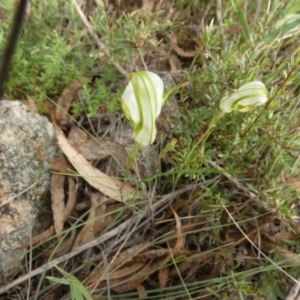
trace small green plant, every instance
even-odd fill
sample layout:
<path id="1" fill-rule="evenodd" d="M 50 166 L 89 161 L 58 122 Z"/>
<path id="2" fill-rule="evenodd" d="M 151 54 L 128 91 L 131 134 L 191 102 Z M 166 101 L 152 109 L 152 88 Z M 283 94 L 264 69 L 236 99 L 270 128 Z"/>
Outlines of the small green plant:
<path id="1" fill-rule="evenodd" d="M 189 165 L 191 161 L 192 156 L 196 157 L 196 162 L 198 168 L 201 164 L 201 162 L 204 158 L 205 152 L 205 143 L 220 120 L 225 114 L 235 110 L 242 112 L 247 112 L 256 107 L 266 103 L 268 100 L 268 94 L 267 90 L 265 86 L 262 82 L 258 81 L 253 81 L 242 86 L 232 94 L 223 98 L 220 102 L 219 107 L 220 108 L 214 115 L 210 121 L 208 125 L 206 130 L 198 140 L 198 141 L 193 143 L 191 150 L 185 149 L 184 160 L 189 163 L 185 164 L 182 160 L 181 165 L 181 169 L 189 169 Z M 196 179 L 196 173 L 189 172 L 189 176 Z M 195 156 L 196 151 L 199 154 Z"/>
<path id="2" fill-rule="evenodd" d="M 127 166 L 131 166 L 138 153 L 139 148 L 142 146 L 147 146 L 153 143 L 156 137 L 156 126 L 155 122 L 161 111 L 161 109 L 168 97 L 178 86 L 174 87 L 164 94 L 164 84 L 161 78 L 155 73 L 148 71 L 138 71 L 130 74 L 129 78 L 129 82 L 124 91 L 121 98 L 122 100 L 121 105 L 125 115 L 129 121 L 133 128 L 133 136 L 136 143 L 132 150 L 130 152 L 127 159 Z"/>
<path id="3" fill-rule="evenodd" d="M 74 300 L 92 300 L 92 298 L 86 289 L 80 281 L 75 277 L 57 266 L 54 267 L 65 277 L 63 278 L 59 278 L 51 276 L 47 276 L 48 279 L 54 282 L 70 286 L 71 295 L 71 299 Z"/>

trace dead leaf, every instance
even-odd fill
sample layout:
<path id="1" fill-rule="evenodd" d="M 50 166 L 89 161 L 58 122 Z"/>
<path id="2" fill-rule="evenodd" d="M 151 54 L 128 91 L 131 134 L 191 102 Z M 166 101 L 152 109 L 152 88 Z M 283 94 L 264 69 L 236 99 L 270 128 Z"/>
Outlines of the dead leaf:
<path id="1" fill-rule="evenodd" d="M 213 265 L 213 267 L 210 273 L 209 278 L 214 279 L 214 278 L 218 278 L 220 274 L 220 270 L 222 270 L 223 263 L 222 256 L 221 252 L 217 253 L 214 253 L 214 256 L 211 256 L 210 260 L 209 260 Z M 231 270 L 233 269 L 233 265 L 230 269 Z M 226 265 L 227 267 L 227 264 Z"/>
<path id="2" fill-rule="evenodd" d="M 164 0 L 157 0 L 155 10 L 159 10 L 161 8 L 163 1 Z"/>
<path id="3" fill-rule="evenodd" d="M 132 258 L 127 258 L 127 263 L 138 261 L 148 261 L 153 259 L 160 258 L 164 256 L 166 256 L 170 253 L 169 250 L 170 249 L 152 249 L 154 250 L 149 250 L 145 252 L 137 254 L 137 255 L 130 257 Z"/>
<path id="4" fill-rule="evenodd" d="M 150 243 L 144 243 L 128 249 L 108 260 L 109 270 L 105 269 L 102 267 L 97 268 L 85 283 L 89 290 L 96 288 L 101 282 L 108 280 L 115 291 L 119 292 L 123 292 L 138 288 L 149 276 L 158 270 L 170 260 L 170 249 L 160 249 L 150 250 L 142 253 L 138 253 L 148 247 Z M 191 255 L 195 252 L 188 250 L 181 250 L 177 255 Z M 105 275 L 108 274 L 108 279 Z"/>
<path id="5" fill-rule="evenodd" d="M 64 194 L 64 187 L 65 175 L 58 174 L 54 174 L 52 175 L 51 184 L 51 203 L 53 215 L 54 225 L 55 231 L 57 235 L 57 238 L 61 238 L 60 234 L 63 230 L 65 221 L 64 218 L 65 203 L 64 202 L 65 195 Z"/>
<path id="6" fill-rule="evenodd" d="M 73 125 L 70 130 L 68 135 L 68 139 L 71 145 L 85 141 L 87 141 L 89 138 L 88 134 L 83 130 L 74 125 Z"/>
<path id="7" fill-rule="evenodd" d="M 165 267 L 159 270 L 159 288 L 162 289 L 166 287 L 169 277 L 170 270 L 169 267 Z"/>
<path id="8" fill-rule="evenodd" d="M 182 80 L 183 76 L 182 72 L 179 72 L 183 70 L 182 65 L 182 64 L 177 55 L 172 51 L 168 57 L 168 60 L 170 68 L 170 73 L 174 80 L 178 81 Z"/>
<path id="9" fill-rule="evenodd" d="M 215 255 L 216 250 L 208 253 L 201 253 L 197 252 L 195 255 L 195 251 L 190 251 L 190 253 L 186 255 L 185 256 L 184 260 L 182 262 L 178 263 L 177 267 L 171 270 L 169 275 L 171 278 L 175 276 L 178 276 L 178 272 L 180 274 L 186 274 L 184 273 L 189 272 L 192 270 L 195 272 L 202 267 L 207 264 L 211 262 Z"/>
<path id="10" fill-rule="evenodd" d="M 120 293 L 124 293 L 138 288 L 151 274 L 152 273 L 148 272 L 149 268 L 149 264 L 145 265 L 142 269 L 137 272 L 132 276 L 124 278 L 114 279 L 110 280 L 110 284 L 112 285 L 112 288 L 115 292 Z M 157 267 L 159 267 L 159 262 L 154 265 L 155 266 L 157 271 Z"/>
<path id="11" fill-rule="evenodd" d="M 38 113 L 38 110 L 36 105 L 34 101 L 23 89 L 18 88 L 15 90 L 17 90 L 22 93 L 26 96 L 27 100 L 18 100 L 18 101 L 27 106 L 30 107 L 33 112 Z M 15 100 L 10 100 L 13 101 L 17 101 Z"/>
<path id="12" fill-rule="evenodd" d="M 152 262 L 148 264 L 142 269 L 132 277 L 130 279 L 126 278 L 117 280 L 111 280 L 110 283 L 111 283 L 113 287 L 112 289 L 118 293 L 122 293 L 130 291 L 137 288 L 143 282 L 152 274 L 158 270 L 163 266 L 168 263 L 170 258 L 168 257 L 155 262 Z M 124 282 L 126 283 L 121 283 Z"/>
<path id="13" fill-rule="evenodd" d="M 108 261 L 109 265 L 109 270 L 105 270 L 101 267 L 102 268 L 96 268 L 86 282 L 86 286 L 88 286 L 88 289 L 91 290 L 97 287 L 101 281 L 106 281 L 108 278 L 110 282 L 113 279 L 120 279 L 121 277 L 123 281 L 125 276 L 130 278 L 130 275 L 135 274 L 145 265 L 145 261 L 135 261 L 135 262 L 131 260 L 133 256 L 137 255 L 141 251 L 146 250 L 149 244 L 148 242 L 140 244 L 126 250 L 120 253 L 115 257 L 112 258 Z"/>
<path id="14" fill-rule="evenodd" d="M 125 166 L 126 164 L 127 153 L 125 147 L 122 145 L 108 138 L 104 137 L 102 138 L 92 138 L 86 141 L 81 142 L 72 144 L 72 146 L 88 160 L 97 160 L 104 159 L 110 156 L 114 157 L 121 165 Z"/>
<path id="15" fill-rule="evenodd" d="M 104 159 L 111 156 L 119 163 L 124 166 L 126 165 L 127 152 L 125 146 L 106 137 L 98 137 L 90 138 L 87 133 L 75 126 L 73 126 L 70 131 L 69 136 L 68 134 L 68 139 L 71 145 L 81 154 L 88 160 L 99 160 Z"/>
<path id="16" fill-rule="evenodd" d="M 300 193 L 300 179 L 295 177 L 290 177 L 285 179 L 285 183 L 293 189 L 298 193 Z"/>
<path id="17" fill-rule="evenodd" d="M 152 12 L 154 8 L 155 4 L 156 3 L 152 0 L 143 0 L 142 3 L 142 7 L 145 11 L 150 12 Z"/>
<path id="18" fill-rule="evenodd" d="M 144 10 L 150 13 L 159 10 L 162 4 L 162 0 L 157 0 L 159 1 L 153 0 L 143 0 L 142 5 L 143 10 Z"/>
<path id="19" fill-rule="evenodd" d="M 60 234 L 63 231 L 65 222 L 67 221 L 75 206 L 77 198 L 77 192 L 75 182 L 72 177 L 67 177 L 61 174 L 53 173 L 51 181 L 51 203 L 53 215 L 54 225 L 55 231 L 59 239 L 61 237 Z M 68 198 L 66 206 L 65 204 L 65 194 L 64 187 L 66 178 L 69 184 L 68 193 Z"/>
<path id="20" fill-rule="evenodd" d="M 227 234 L 229 230 L 229 223 L 231 220 L 229 216 L 228 212 L 231 213 L 235 211 L 235 206 L 233 205 L 229 205 L 226 210 L 224 209 L 221 214 L 220 223 L 222 225 L 220 233 L 220 237 L 222 241 L 225 241 L 226 239 Z"/>
<path id="21" fill-rule="evenodd" d="M 164 261 L 168 262 L 174 257 L 173 255 L 180 251 L 183 247 L 184 243 L 184 237 L 182 233 L 182 224 L 180 219 L 171 204 L 171 209 L 173 213 L 176 223 L 176 237 L 177 237 L 175 245 L 173 250 L 174 254 L 171 255 L 171 252 Z M 160 288 L 165 288 L 167 284 L 169 276 L 169 271 L 170 273 L 169 267 L 164 267 L 159 270 L 159 284 Z"/>
<path id="22" fill-rule="evenodd" d="M 74 211 L 79 212 L 85 210 L 87 210 L 90 206 L 90 200 L 86 200 L 86 201 L 81 202 L 75 205 L 74 210 Z"/>
<path id="23" fill-rule="evenodd" d="M 138 290 L 139 298 L 139 299 L 143 299 L 147 298 L 147 293 L 145 289 L 142 285 L 138 285 L 137 287 L 136 285 L 137 292 Z"/>
<path id="24" fill-rule="evenodd" d="M 94 228 L 96 213 L 96 207 L 99 203 L 99 194 L 97 193 L 92 193 L 91 198 L 91 206 L 89 214 L 84 226 L 82 228 L 77 236 L 71 249 L 71 251 L 73 251 L 78 247 L 94 239 L 95 237 L 94 232 Z"/>
<path id="25" fill-rule="evenodd" d="M 138 261 L 148 261 L 154 259 L 161 258 L 169 255 L 172 250 L 168 249 L 160 248 L 162 249 L 156 249 L 145 251 L 147 252 L 140 253 L 135 256 L 134 256 L 127 260 L 127 263 Z M 190 255 L 194 253 L 193 251 L 183 249 L 178 252 L 177 255 Z"/>
<path id="26" fill-rule="evenodd" d="M 67 221 L 73 210 L 76 204 L 77 198 L 77 187 L 76 189 L 75 179 L 69 176 L 67 177 L 68 181 L 68 198 L 67 203 L 63 212 L 64 217 L 63 218 L 65 223 Z"/>
<path id="27" fill-rule="evenodd" d="M 274 241 L 278 242 L 282 242 L 284 240 L 294 240 L 298 237 L 297 236 L 295 233 L 291 232 L 279 232 L 273 236 L 274 240 Z"/>
<path id="28" fill-rule="evenodd" d="M 64 135 L 61 129 L 56 125 L 54 125 L 56 132 L 58 143 L 61 149 L 67 157 L 69 161 L 81 176 L 93 187 L 105 195 L 114 199 L 121 202 L 125 202 L 130 200 L 139 196 L 138 192 L 133 188 L 125 183 L 119 181 L 108 176 L 92 166 L 87 160 L 72 147 Z"/>
<path id="29" fill-rule="evenodd" d="M 57 123 L 61 125 L 65 125 L 68 121 L 69 117 L 68 114 L 71 104 L 74 99 L 78 89 L 81 87 L 81 83 L 78 79 L 74 79 L 63 91 L 57 102 L 57 104 L 55 114 L 56 119 Z"/>
<path id="30" fill-rule="evenodd" d="M 31 109 L 34 113 L 38 113 L 38 109 L 34 101 L 30 96 L 25 93 L 25 94 L 27 98 L 27 100 L 19 100 L 21 103 L 31 108 Z"/>
<path id="31" fill-rule="evenodd" d="M 113 221 L 123 208 L 123 204 L 116 204 L 110 205 L 108 204 L 112 201 L 111 199 L 106 203 L 104 203 L 96 208 L 96 219 L 94 229 L 95 235 L 99 234 L 99 233 L 107 227 L 109 223 Z M 127 209 L 127 210 L 122 212 L 122 216 L 124 217 L 130 213 L 132 213 L 131 209 Z"/>
<path id="32" fill-rule="evenodd" d="M 296 279 L 296 281 L 290 290 L 290 291 L 286 298 L 284 299 L 287 300 L 299 300 L 300 297 L 299 293 L 300 287 L 299 281 L 300 283 L 300 277 L 299 275 Z"/>
<path id="33" fill-rule="evenodd" d="M 173 208 L 171 204 L 171 208 L 173 212 L 175 218 L 176 224 L 177 238 L 176 243 L 174 247 L 174 251 L 175 253 L 179 251 L 183 248 L 184 244 L 184 237 L 182 233 L 182 224 L 180 219 L 177 214 Z"/>
<path id="34" fill-rule="evenodd" d="M 110 272 L 109 273 L 109 279 L 117 279 L 125 277 L 125 276 L 130 278 L 129 276 L 137 273 L 145 264 L 144 262 L 140 262 L 139 264 L 138 262 L 130 265 L 125 265 L 127 266 L 119 270 L 113 270 Z M 106 280 L 105 276 L 104 276 L 100 279 L 105 280 Z"/>
<path id="35" fill-rule="evenodd" d="M 51 237 L 55 234 L 55 230 L 53 225 L 46 230 L 41 233 L 40 234 L 33 237 L 31 243 L 30 241 L 25 243 L 21 245 L 18 249 L 22 249 L 39 244 L 44 241 Z"/>
<path id="36" fill-rule="evenodd" d="M 120 253 L 115 257 L 111 258 L 109 261 L 111 264 L 113 261 L 113 268 L 116 268 L 121 266 L 125 264 L 130 264 L 134 262 L 142 262 L 148 260 L 146 259 L 139 259 L 139 256 L 144 253 L 143 251 L 147 250 L 149 246 L 149 242 L 144 242 L 146 243 L 139 244 L 125 250 Z"/>
<path id="37" fill-rule="evenodd" d="M 294 252 L 288 250 L 281 247 L 277 245 L 275 241 L 276 241 L 273 237 L 269 237 L 267 234 L 263 234 L 264 238 L 261 238 L 260 244 L 258 241 L 258 238 L 254 238 L 250 239 L 256 244 L 256 246 L 261 248 L 264 252 L 268 253 L 276 251 L 276 252 L 280 253 L 283 257 L 287 259 L 285 263 L 292 266 L 299 265 L 300 265 L 300 259 L 299 255 Z"/>
<path id="38" fill-rule="evenodd" d="M 73 169 L 69 162 L 67 160 L 65 156 L 61 153 L 60 154 L 59 158 L 54 161 L 50 160 L 42 154 L 42 149 L 37 149 L 36 153 L 39 158 L 43 161 L 45 161 L 50 165 L 52 170 L 58 172 L 62 173 L 66 173 Z"/>
<path id="39" fill-rule="evenodd" d="M 53 252 L 54 253 L 54 257 L 59 257 L 69 252 L 71 248 L 73 243 L 76 236 L 76 229 L 71 229 L 67 237 L 60 243 L 58 248 L 55 247 L 57 247 L 56 244 L 43 253 L 43 257 L 44 257 L 48 258 L 53 256 Z"/>
<path id="40" fill-rule="evenodd" d="M 167 207 L 167 208 L 162 218 L 158 219 L 156 219 L 156 222 L 159 221 L 167 220 L 173 217 L 173 208 L 176 211 L 178 211 L 183 208 L 187 206 L 187 202 L 186 199 L 178 198 L 180 199 L 176 199 L 172 204 L 172 208 L 171 206 Z"/>
<path id="41" fill-rule="evenodd" d="M 298 266 L 300 265 L 300 261 L 299 254 L 296 253 L 288 250 L 281 247 L 278 247 L 277 250 L 284 258 L 286 258 L 285 264 L 292 266 Z"/>
<path id="42" fill-rule="evenodd" d="M 160 245 L 166 243 L 164 242 L 168 242 L 170 248 L 174 248 L 177 238 L 177 236 L 176 229 L 174 229 L 168 232 L 164 235 L 160 237 L 160 239 L 157 243 L 157 245 Z M 183 227 L 183 231 L 186 233 L 195 229 L 197 229 L 197 227 L 196 226 L 192 224 L 188 224 Z"/>
<path id="43" fill-rule="evenodd" d="M 43 102 L 43 106 L 46 111 L 47 116 L 52 122 L 56 122 L 56 108 L 54 104 L 48 100 L 46 100 Z"/>
<path id="44" fill-rule="evenodd" d="M 174 34 L 171 39 L 171 43 L 170 43 L 171 48 L 178 56 L 185 57 L 194 57 L 198 54 L 197 53 L 196 51 L 186 51 L 182 49 L 178 46 L 177 39 L 176 35 Z"/>

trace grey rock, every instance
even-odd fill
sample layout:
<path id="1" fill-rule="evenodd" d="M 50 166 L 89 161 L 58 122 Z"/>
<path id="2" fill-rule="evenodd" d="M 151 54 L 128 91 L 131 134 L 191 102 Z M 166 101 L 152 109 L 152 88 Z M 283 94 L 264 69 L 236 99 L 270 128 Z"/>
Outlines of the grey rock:
<path id="1" fill-rule="evenodd" d="M 16 266 L 20 265 L 20 260 L 24 255 L 24 250 L 18 250 L 19 246 L 29 241 L 30 236 L 40 233 L 48 225 L 45 218 L 41 219 L 42 214 L 45 210 L 45 201 L 40 197 L 50 189 L 50 181 L 51 177 L 50 166 L 45 160 L 54 160 L 58 157 L 59 151 L 56 143 L 55 133 L 51 123 L 47 119 L 35 113 L 28 107 L 22 104 L 18 101 L 7 101 L 1 100 L 0 103 L 0 274 L 7 274 L 16 270 Z"/>

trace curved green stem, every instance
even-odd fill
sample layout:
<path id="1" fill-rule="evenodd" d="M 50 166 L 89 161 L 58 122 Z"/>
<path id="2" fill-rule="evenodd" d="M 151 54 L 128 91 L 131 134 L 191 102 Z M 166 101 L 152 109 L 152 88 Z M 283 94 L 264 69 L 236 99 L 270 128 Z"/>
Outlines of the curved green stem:
<path id="1" fill-rule="evenodd" d="M 126 161 L 126 164 L 127 168 L 130 168 L 134 162 L 136 157 L 137 157 L 139 148 L 141 147 L 141 144 L 137 143 L 136 143 L 132 149 L 128 154 Z"/>
<path id="2" fill-rule="evenodd" d="M 222 118 L 225 113 L 221 111 L 220 111 L 216 113 L 211 120 L 206 131 L 201 137 L 198 141 L 194 146 L 190 152 L 187 158 L 187 161 L 191 156 L 194 153 L 198 147 L 200 148 L 201 156 L 203 157 L 205 150 L 205 144 L 208 138 L 212 132 L 218 121 Z"/>

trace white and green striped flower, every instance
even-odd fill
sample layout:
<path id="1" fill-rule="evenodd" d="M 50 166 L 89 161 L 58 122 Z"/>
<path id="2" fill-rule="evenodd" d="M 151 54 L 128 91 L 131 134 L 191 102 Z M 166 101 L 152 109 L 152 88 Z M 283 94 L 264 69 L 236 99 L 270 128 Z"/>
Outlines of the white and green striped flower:
<path id="1" fill-rule="evenodd" d="M 158 116 L 165 101 L 163 94 L 164 92 L 164 85 L 162 79 L 155 73 L 148 71 L 138 71 L 130 74 L 129 78 L 129 82 L 121 98 L 122 100 L 121 104 L 125 115 L 133 127 L 133 136 L 138 145 L 149 145 L 154 142 L 156 135 L 156 130 L 155 121 Z"/>
<path id="2" fill-rule="evenodd" d="M 228 96 L 223 98 L 220 103 L 220 108 L 223 113 L 228 113 L 233 110 L 237 110 L 242 112 L 246 112 L 257 106 L 261 105 L 266 103 L 268 99 L 268 92 L 265 86 L 262 82 L 258 81 L 253 81 L 242 86 L 236 91 L 232 94 Z"/>

